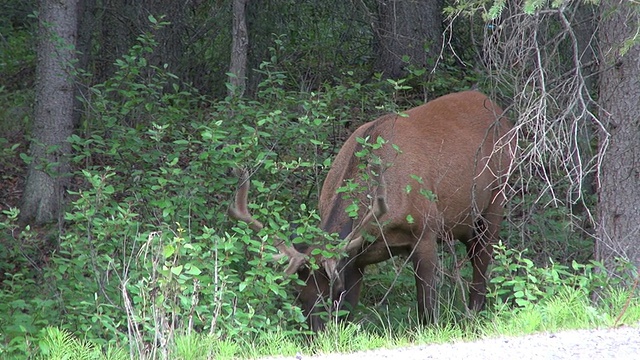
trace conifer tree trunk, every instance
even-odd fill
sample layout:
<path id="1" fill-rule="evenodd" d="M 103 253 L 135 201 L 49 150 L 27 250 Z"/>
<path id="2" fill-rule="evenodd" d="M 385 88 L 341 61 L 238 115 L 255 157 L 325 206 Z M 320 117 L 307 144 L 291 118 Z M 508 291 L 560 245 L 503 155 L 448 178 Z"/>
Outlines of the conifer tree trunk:
<path id="1" fill-rule="evenodd" d="M 229 72 L 229 82 L 232 86 L 229 90 L 229 96 L 243 96 L 246 86 L 246 74 L 248 51 L 248 34 L 246 22 L 246 8 L 248 0 L 233 0 L 233 9 L 232 14 L 233 18 L 232 29 L 232 39 L 231 60 Z"/>
<path id="2" fill-rule="evenodd" d="M 386 78 L 399 78 L 406 75 L 405 67 L 412 65 L 422 69 L 430 64 L 435 64 L 441 50 L 442 34 L 442 0 L 419 1 L 415 0 L 378 0 L 378 16 L 374 28 L 374 32 L 376 40 L 377 68 Z M 406 55 L 408 62 L 402 60 Z"/>
<path id="3" fill-rule="evenodd" d="M 60 220 L 64 194 L 64 179 L 68 172 L 67 157 L 70 153 L 70 145 L 67 141 L 73 129 L 74 87 L 73 63 L 75 58 L 75 45 L 77 33 L 77 0 L 41 0 L 39 4 L 39 24 L 37 50 L 35 112 L 31 135 L 32 139 L 29 150 L 32 160 L 29 165 L 21 209 L 21 222 L 40 224 Z"/>
<path id="4" fill-rule="evenodd" d="M 600 117 L 606 127 L 607 134 L 603 133 L 600 139 L 600 146 L 606 150 L 601 166 L 598 209 L 599 213 L 599 226 L 597 236 L 597 257 L 613 271 L 615 257 L 625 258 L 640 267 L 640 42 L 637 38 L 640 25 L 640 14 L 637 6 L 626 0 L 619 1 L 602 1 L 599 36 L 601 58 L 600 62 L 601 70 L 599 89 L 600 105 Z"/>

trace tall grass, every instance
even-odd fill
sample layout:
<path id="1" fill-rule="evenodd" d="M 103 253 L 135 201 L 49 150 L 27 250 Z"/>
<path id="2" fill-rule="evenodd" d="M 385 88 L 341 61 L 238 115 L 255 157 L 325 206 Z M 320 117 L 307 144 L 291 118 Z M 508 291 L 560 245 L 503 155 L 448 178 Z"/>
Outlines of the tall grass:
<path id="1" fill-rule="evenodd" d="M 176 337 L 168 352 L 170 359 L 224 359 L 282 357 L 294 357 L 300 355 L 320 355 L 334 353 L 347 353 L 385 348 L 394 348 L 417 345 L 466 341 L 503 336 L 517 336 L 541 332 L 554 332 L 572 329 L 583 329 L 606 328 L 623 325 L 637 325 L 640 320 L 640 297 L 628 291 L 614 288 L 608 290 L 596 306 L 584 291 L 566 286 L 547 300 L 523 308 L 497 307 L 471 320 L 465 319 L 424 327 L 400 325 L 386 327 L 369 323 L 330 324 L 327 330 L 312 337 L 307 337 L 275 331 L 255 335 L 239 336 L 233 339 L 222 339 L 202 334 L 194 334 Z M 48 327 L 41 341 L 41 359 L 127 359 L 129 352 L 125 345 L 119 349 L 110 349 L 106 352 L 97 351 L 95 345 L 90 342 L 76 339 L 64 331 Z"/>

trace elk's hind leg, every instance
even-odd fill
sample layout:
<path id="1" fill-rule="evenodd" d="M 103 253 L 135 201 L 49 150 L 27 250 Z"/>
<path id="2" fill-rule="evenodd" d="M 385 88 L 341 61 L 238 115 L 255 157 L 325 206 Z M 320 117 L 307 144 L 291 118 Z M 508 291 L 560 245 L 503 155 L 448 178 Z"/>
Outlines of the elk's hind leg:
<path id="1" fill-rule="evenodd" d="M 497 240 L 501 221 L 502 221 L 501 206 L 499 212 L 489 212 L 475 223 L 474 235 L 470 241 L 465 242 L 467 252 L 472 264 L 473 270 L 473 276 L 470 291 L 469 308 L 474 311 L 479 311 L 483 309 L 485 304 L 486 294 L 487 269 L 492 259 L 493 247 Z"/>
<path id="2" fill-rule="evenodd" d="M 420 320 L 423 324 L 428 324 L 436 322 L 436 279 L 437 263 L 438 259 L 437 254 L 437 235 L 433 232 L 427 232 L 416 244 L 411 254 L 410 258 L 414 267 L 414 272 L 417 290 L 417 295 L 418 313 Z"/>

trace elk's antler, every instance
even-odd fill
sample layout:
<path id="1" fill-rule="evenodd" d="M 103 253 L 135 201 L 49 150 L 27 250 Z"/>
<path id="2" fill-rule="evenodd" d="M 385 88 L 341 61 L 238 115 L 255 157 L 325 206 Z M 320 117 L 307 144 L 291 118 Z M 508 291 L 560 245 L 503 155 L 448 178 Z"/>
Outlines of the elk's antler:
<path id="1" fill-rule="evenodd" d="M 229 215 L 235 219 L 247 223 L 253 231 L 258 232 L 264 228 L 263 224 L 252 217 L 248 209 L 248 194 L 250 181 L 248 171 L 235 168 L 234 172 L 239 178 L 239 187 L 236 194 L 234 203 L 231 204 L 228 210 Z M 306 255 L 298 251 L 292 246 L 287 246 L 282 239 L 276 238 L 275 245 L 280 252 L 282 256 L 274 256 L 274 260 L 280 259 L 283 255 L 289 257 L 289 264 L 285 271 L 286 274 L 290 275 L 296 272 L 300 267 L 304 265 L 307 260 Z"/>
<path id="2" fill-rule="evenodd" d="M 347 242 L 344 249 L 347 254 L 351 254 L 361 248 L 365 240 L 364 235 L 369 229 L 372 226 L 378 226 L 377 220 L 387 212 L 388 208 L 386 202 L 386 188 L 382 174 L 382 168 L 378 165 L 371 165 L 371 173 L 376 181 L 377 179 L 377 187 L 374 200 L 370 211 L 364 216 L 360 222 L 345 238 Z M 376 219 L 376 224 L 372 223 Z"/>

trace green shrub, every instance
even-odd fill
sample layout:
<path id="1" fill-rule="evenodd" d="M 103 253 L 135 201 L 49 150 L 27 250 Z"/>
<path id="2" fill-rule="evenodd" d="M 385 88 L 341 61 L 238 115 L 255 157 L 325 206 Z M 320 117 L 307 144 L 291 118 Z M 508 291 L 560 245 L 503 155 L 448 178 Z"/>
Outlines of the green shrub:
<path id="1" fill-rule="evenodd" d="M 7 354 L 32 353 L 38 331 L 46 326 L 57 326 L 60 330 L 88 340 L 100 348 L 126 343 L 137 356 L 146 356 L 150 350 L 167 351 L 168 345 L 191 333 L 207 334 L 222 340 L 274 331 L 290 334 L 306 333 L 306 324 L 293 295 L 294 278 L 285 276 L 280 265 L 270 264 L 276 237 L 307 243 L 326 237 L 317 227 L 320 221 L 314 210 L 319 187 L 332 157 L 350 126 L 354 109 L 385 93 L 347 80 L 341 85 L 324 87 L 320 93 L 289 92 L 282 87 L 286 74 L 274 70 L 268 62 L 260 68 L 265 78 L 255 99 L 229 98 L 213 103 L 163 70 L 149 65 L 145 58 L 154 46 L 153 38 L 144 34 L 130 52 L 117 62 L 118 69 L 111 79 L 90 89 L 91 96 L 81 134 L 69 138 L 74 151 L 72 161 L 75 170 L 64 224 L 54 242 L 46 264 L 38 273 L 16 272 L 3 284 L 3 329 L 2 348 Z M 230 169 L 241 166 L 252 172 L 251 211 L 267 225 L 259 234 L 226 218 L 226 212 L 237 183 Z M 17 230 L 14 211 L 1 225 Z"/>
<path id="2" fill-rule="evenodd" d="M 48 251 L 49 246 L 46 239 L 41 239 L 36 232 L 29 227 L 21 228 L 17 222 L 19 210 L 14 208 L 2 212 L 0 220 L 0 268 L 4 270 L 0 277 L 0 330 L 0 355 L 9 357 L 14 356 L 23 356 L 34 349 L 34 340 L 41 329 L 56 322 L 60 312 L 52 292 L 54 288 L 41 277 L 43 266 L 47 265 L 48 258 L 42 255 Z"/>
<path id="3" fill-rule="evenodd" d="M 597 294 L 606 289 L 629 283 L 629 280 L 610 276 L 606 269 L 601 263 L 594 261 L 585 264 L 581 264 L 575 261 L 570 265 L 559 264 L 550 259 L 549 266 L 541 267 L 536 266 L 533 261 L 526 257 L 527 250 L 516 250 L 508 248 L 501 242 L 494 246 L 494 263 L 489 275 L 491 286 L 487 295 L 497 309 L 502 309 L 505 305 L 520 308 L 527 308 L 555 296 L 567 288 L 571 288 L 584 293 L 586 297 Z M 621 261 L 621 269 L 629 266 L 628 262 Z"/>

